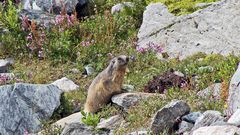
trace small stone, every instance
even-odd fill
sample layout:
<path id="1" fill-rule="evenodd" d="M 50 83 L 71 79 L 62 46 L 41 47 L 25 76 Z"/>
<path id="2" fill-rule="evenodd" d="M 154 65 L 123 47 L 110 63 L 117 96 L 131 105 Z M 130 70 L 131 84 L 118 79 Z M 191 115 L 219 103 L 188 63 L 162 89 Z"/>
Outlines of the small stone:
<path id="1" fill-rule="evenodd" d="M 150 131 L 146 131 L 145 130 L 141 131 L 135 131 L 130 133 L 129 135 L 149 135 L 150 133 Z"/>
<path id="2" fill-rule="evenodd" d="M 194 126 L 192 130 L 193 131 L 201 127 L 208 126 L 209 126 L 214 123 L 218 121 L 224 121 L 224 118 L 222 117 L 220 112 L 216 111 L 209 110 L 205 112 L 199 117 L 198 118 L 196 121 Z"/>
<path id="3" fill-rule="evenodd" d="M 240 109 L 238 109 L 230 118 L 227 122 L 236 126 L 240 126 Z"/>
<path id="4" fill-rule="evenodd" d="M 93 129 L 94 128 L 85 125 L 81 123 L 72 123 L 68 125 L 67 125 L 62 132 L 61 135 L 108 135 L 109 133 L 109 131 L 98 131 L 96 134 Z"/>
<path id="5" fill-rule="evenodd" d="M 134 86 L 133 85 L 123 84 L 122 89 L 128 91 L 128 92 L 132 92 L 134 90 Z"/>
<path id="6" fill-rule="evenodd" d="M 215 100 L 219 100 L 221 97 L 220 98 L 221 94 L 221 90 L 222 84 L 220 83 L 215 83 L 217 84 L 212 84 L 212 85 L 203 90 L 198 92 L 197 95 L 205 98 L 213 98 Z"/>
<path id="7" fill-rule="evenodd" d="M 163 129 L 169 129 L 170 131 L 173 130 L 174 126 L 176 123 L 176 119 L 184 115 L 189 113 L 190 112 L 190 108 L 188 104 L 184 101 L 179 100 L 177 101 L 173 101 L 166 105 L 164 107 L 157 111 L 153 118 L 152 122 L 150 127 L 152 132 L 155 134 L 159 134 L 165 130 Z"/>
<path id="8" fill-rule="evenodd" d="M 183 77 L 185 76 L 182 72 L 176 71 L 174 71 L 174 74 L 178 76 Z"/>
<path id="9" fill-rule="evenodd" d="M 89 65 L 84 67 L 85 70 L 83 74 L 89 76 L 93 74 L 94 72 L 94 68 Z"/>
<path id="10" fill-rule="evenodd" d="M 197 59 L 197 61 L 201 62 L 205 59 L 202 58 L 198 58 L 200 59 Z"/>
<path id="11" fill-rule="evenodd" d="M 179 130 L 178 128 L 177 134 L 181 134 L 188 131 L 192 131 L 190 130 L 192 129 L 194 125 L 191 123 L 184 121 L 182 121 L 179 125 Z"/>
<path id="12" fill-rule="evenodd" d="M 199 117 L 202 116 L 202 113 L 198 112 L 193 112 L 191 113 L 186 115 L 182 117 L 182 121 L 183 120 L 187 122 L 193 123 L 194 124 Z"/>
<path id="13" fill-rule="evenodd" d="M 56 82 L 51 83 L 56 86 L 57 86 L 57 87 L 65 92 L 68 92 L 76 90 L 80 87 L 74 83 L 74 82 L 69 79 L 65 77 L 64 77 L 60 79 L 55 81 Z"/>
<path id="14" fill-rule="evenodd" d="M 6 73 L 8 70 L 9 66 L 13 64 L 14 62 L 15 61 L 11 58 L 6 58 L 8 59 L 0 59 L 0 73 Z"/>
<path id="15" fill-rule="evenodd" d="M 205 127 L 201 127 L 193 132 L 193 135 L 239 135 L 240 133 L 240 131 L 238 127 L 226 125 L 227 126 L 213 126 Z"/>
<path id="16" fill-rule="evenodd" d="M 119 128 L 121 124 L 124 120 L 123 117 L 119 115 L 114 115 L 116 116 L 113 116 L 105 120 L 102 120 L 99 124 L 98 122 L 97 128 L 102 129 L 106 129 L 113 130 L 118 128 L 118 126 Z"/>
<path id="17" fill-rule="evenodd" d="M 123 9 L 126 7 L 131 8 L 135 5 L 131 2 L 122 2 L 124 3 L 119 3 L 113 6 L 111 10 L 111 14 L 115 14 L 115 13 L 123 11 Z"/>
<path id="18" fill-rule="evenodd" d="M 73 123 L 82 123 L 82 121 L 83 115 L 79 112 L 77 113 L 75 113 L 69 116 L 59 120 L 52 125 L 54 125 L 58 126 L 62 128 L 65 128 L 66 125 Z"/>
<path id="19" fill-rule="evenodd" d="M 112 102 L 124 108 L 125 112 L 126 111 L 131 107 L 135 105 L 141 100 L 147 99 L 147 98 L 155 95 L 157 94 L 145 93 L 137 92 L 139 93 L 124 93 L 116 95 L 115 95 L 111 98 Z"/>
<path id="20" fill-rule="evenodd" d="M 80 72 L 77 68 L 74 68 L 70 70 L 70 73 L 77 74 L 81 73 Z"/>

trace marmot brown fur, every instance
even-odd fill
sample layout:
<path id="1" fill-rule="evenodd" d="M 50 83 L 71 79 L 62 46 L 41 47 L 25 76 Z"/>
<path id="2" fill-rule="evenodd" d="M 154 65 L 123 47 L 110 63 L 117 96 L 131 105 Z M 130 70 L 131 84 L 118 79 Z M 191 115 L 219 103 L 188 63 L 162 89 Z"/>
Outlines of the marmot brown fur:
<path id="1" fill-rule="evenodd" d="M 121 93 L 121 89 L 123 82 L 124 76 L 126 72 L 127 66 L 129 59 L 127 56 L 123 55 L 116 57 L 111 60 L 110 63 L 107 68 L 100 73 L 92 82 L 88 90 L 88 92 L 87 99 L 85 104 L 84 111 L 90 113 L 94 113 L 98 111 L 104 105 L 110 102 L 111 97 L 116 94 Z"/>

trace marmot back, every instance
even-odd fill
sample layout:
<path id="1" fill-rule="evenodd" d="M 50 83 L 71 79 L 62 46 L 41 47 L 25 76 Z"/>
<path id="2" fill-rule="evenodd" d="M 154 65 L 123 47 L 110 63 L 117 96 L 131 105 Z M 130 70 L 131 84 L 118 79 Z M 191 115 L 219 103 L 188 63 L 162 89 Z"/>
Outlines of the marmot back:
<path id="1" fill-rule="evenodd" d="M 94 113 L 98 111 L 102 106 L 110 102 L 111 97 L 116 94 L 119 93 L 121 93 L 121 87 L 123 83 L 124 76 L 126 72 L 127 66 L 129 59 L 127 56 L 123 55 L 122 55 L 112 59 L 108 67 L 99 74 L 97 76 L 92 82 L 88 90 L 87 100 L 86 101 L 84 109 L 85 112 Z"/>

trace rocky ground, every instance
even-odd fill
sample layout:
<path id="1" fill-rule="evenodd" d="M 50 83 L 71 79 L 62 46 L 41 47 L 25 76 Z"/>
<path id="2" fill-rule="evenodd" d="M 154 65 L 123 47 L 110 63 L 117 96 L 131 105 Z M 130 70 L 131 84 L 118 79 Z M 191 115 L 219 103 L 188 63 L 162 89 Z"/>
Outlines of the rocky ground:
<path id="1" fill-rule="evenodd" d="M 61 39 L 62 46 L 70 42 L 75 45 L 71 52 L 74 58 L 58 54 L 50 55 L 55 52 L 51 47 L 47 48 L 46 55 L 49 59 L 41 55 L 42 49 L 37 47 L 36 55 L 33 50 L 25 57 L 23 52 L 16 56 L 9 51 L 17 53 L 22 49 L 11 50 L 7 47 L 7 43 L 13 43 L 14 37 L 9 41 L 6 35 L 15 31 L 1 21 L 3 15 L 0 16 L 0 29 L 2 49 L 0 63 L 0 134 L 7 135 L 27 135 L 31 134 L 42 135 L 87 135 L 102 134 L 106 135 L 121 134 L 137 135 L 158 134 L 169 135 L 173 134 L 184 135 L 233 135 L 240 134 L 240 95 L 239 88 L 240 79 L 239 34 L 239 1 L 225 0 L 209 3 L 199 3 L 195 5 L 198 10 L 190 14 L 177 16 L 169 12 L 167 5 L 159 2 L 148 4 L 144 10 L 141 25 L 137 31 L 138 25 L 135 21 L 126 23 L 119 22 L 123 20 L 110 21 L 125 15 L 125 11 L 131 9 L 135 12 L 126 12 L 127 16 L 123 22 L 131 20 L 128 15 L 136 17 L 135 11 L 136 1 L 102 4 L 96 3 L 95 8 L 99 5 L 110 7 L 109 12 L 96 13 L 88 8 L 93 6 L 88 0 L 64 1 L 66 15 L 68 19 L 72 13 L 80 20 L 80 31 L 88 31 L 80 35 L 78 29 L 71 31 L 64 26 L 64 30 L 60 29 L 59 35 L 67 34 L 60 38 L 50 34 L 58 31 L 55 26 L 63 28 L 55 22 L 60 21 L 63 13 L 61 1 L 56 1 L 50 6 L 48 0 L 24 1 L 15 1 L 23 4 L 23 9 L 19 13 L 18 19 L 23 20 L 28 16 L 27 22 L 34 24 L 38 29 L 32 30 L 34 26 L 30 25 L 32 37 L 31 44 L 35 44 L 36 38 L 41 38 L 36 31 L 45 32 L 40 28 L 45 28 L 51 32 L 43 36 L 54 37 L 54 43 Z M 126 75 L 123 87 L 124 92 L 113 96 L 110 103 L 103 107 L 97 114 L 86 114 L 82 112 L 88 86 L 97 74 L 106 67 L 107 63 L 113 56 L 124 52 L 131 56 L 132 61 L 129 65 L 130 72 Z M 84 29 L 94 30 L 95 27 L 108 32 L 91 35 L 92 32 Z M 89 40 L 77 40 L 76 33 Z M 82 47 L 94 46 L 85 50 L 79 49 L 75 56 L 75 50 Z M 70 39 L 63 39 L 69 32 L 73 34 Z M 97 23 L 102 16 L 108 21 Z M 56 61 L 56 59 L 65 59 L 61 57 L 70 58 L 66 61 Z M 74 25 L 69 18 L 66 25 Z M 116 33 L 112 29 L 121 24 L 117 29 Z M 86 19 L 87 16 L 93 16 L 91 20 Z M 113 45 L 103 46 L 106 42 Z M 46 39 L 50 47 L 51 40 Z M 58 51 L 61 52 L 61 47 L 57 47 Z M 130 27 L 125 28 L 123 23 Z M 70 48 L 66 47 L 63 53 Z M 130 26 L 133 22 L 137 25 Z M 102 29 L 101 25 L 107 26 Z M 123 35 L 132 36 L 127 38 Z M 29 35 L 24 33 L 28 39 Z M 28 28 L 21 25 L 21 28 Z M 95 41 L 96 36 L 99 41 Z M 74 37 L 74 42 L 70 40 Z M 95 45 L 100 43 L 102 46 Z M 123 33 L 119 32 L 123 29 Z M 21 43 L 26 41 L 18 41 Z"/>

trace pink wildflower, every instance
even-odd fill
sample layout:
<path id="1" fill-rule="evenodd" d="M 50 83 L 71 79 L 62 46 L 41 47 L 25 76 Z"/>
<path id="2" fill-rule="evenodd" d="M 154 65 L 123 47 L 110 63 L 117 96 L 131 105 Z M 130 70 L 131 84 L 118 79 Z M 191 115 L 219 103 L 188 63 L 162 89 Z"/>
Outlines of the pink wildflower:
<path id="1" fill-rule="evenodd" d="M 90 41 L 92 42 L 88 41 L 82 41 L 81 44 L 83 46 L 89 46 L 95 42 Z"/>
<path id="2" fill-rule="evenodd" d="M 55 25 L 57 25 L 63 23 L 65 17 L 61 15 L 57 15 L 55 18 Z"/>
<path id="3" fill-rule="evenodd" d="M 146 49 L 142 47 L 138 47 L 137 50 L 139 53 L 145 53 L 146 51 Z"/>
<path id="4" fill-rule="evenodd" d="M 24 135 L 29 135 L 28 131 L 26 130 L 24 130 Z"/>
<path id="5" fill-rule="evenodd" d="M 26 37 L 28 41 L 32 41 L 33 37 L 32 38 L 32 33 L 29 33 L 27 37 Z"/>

